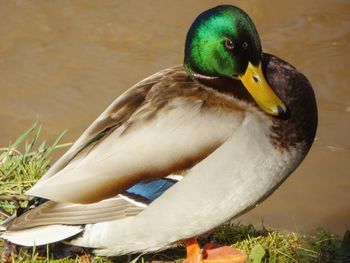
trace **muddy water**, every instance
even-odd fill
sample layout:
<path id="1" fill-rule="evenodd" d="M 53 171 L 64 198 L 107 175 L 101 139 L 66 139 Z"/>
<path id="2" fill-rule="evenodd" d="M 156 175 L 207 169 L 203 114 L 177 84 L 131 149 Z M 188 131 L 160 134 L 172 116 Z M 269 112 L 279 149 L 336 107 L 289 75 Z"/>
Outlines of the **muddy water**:
<path id="1" fill-rule="evenodd" d="M 221 2 L 217 1 L 40 1 L 0 1 L 0 145 L 7 145 L 8 141 L 19 135 L 36 120 L 44 126 L 44 136 L 52 141 L 63 129 L 70 129 L 65 141 L 73 141 L 102 110 L 120 94 L 134 83 L 159 70 L 182 62 L 184 38 L 189 25 L 200 12 Z M 300 0 L 281 1 L 277 0 L 269 1 L 251 0 L 247 1 L 231 1 L 250 13 L 258 28 L 265 51 L 278 55 L 291 63 L 308 76 L 314 87 L 318 101 L 320 122 L 316 141 L 308 157 L 293 175 L 264 203 L 238 220 L 257 224 L 262 221 L 268 226 L 292 230 L 298 229 L 310 231 L 318 225 L 340 234 L 350 226 L 350 99 L 349 78 L 350 1 L 308 1 Z"/>

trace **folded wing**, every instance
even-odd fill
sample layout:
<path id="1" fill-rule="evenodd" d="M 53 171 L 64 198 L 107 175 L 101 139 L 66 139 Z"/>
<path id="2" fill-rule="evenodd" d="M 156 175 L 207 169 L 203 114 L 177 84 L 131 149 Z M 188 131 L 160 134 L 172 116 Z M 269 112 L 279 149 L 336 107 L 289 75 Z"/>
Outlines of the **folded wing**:
<path id="1" fill-rule="evenodd" d="M 215 97 L 221 96 L 218 92 L 205 87 L 189 78 L 187 74 L 180 68 L 174 68 L 157 74 L 138 84 L 119 98 L 97 119 L 67 153 L 27 194 L 37 196 L 59 202 L 87 204 L 97 202 L 117 195 L 139 182 L 167 176 L 171 174 L 183 173 L 208 156 L 232 134 L 243 118 L 240 114 L 232 114 L 231 106 L 237 108 L 236 104 L 225 97 L 226 103 L 215 104 Z"/>

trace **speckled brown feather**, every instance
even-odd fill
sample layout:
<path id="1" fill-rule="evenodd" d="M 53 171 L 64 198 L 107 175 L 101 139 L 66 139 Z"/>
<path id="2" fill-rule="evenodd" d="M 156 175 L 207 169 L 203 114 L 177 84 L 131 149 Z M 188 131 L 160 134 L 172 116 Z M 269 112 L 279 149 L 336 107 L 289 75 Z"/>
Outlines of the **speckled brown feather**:
<path id="1" fill-rule="evenodd" d="M 93 144 L 107 136 L 113 129 L 115 129 L 124 123 L 144 101 L 147 94 L 154 84 L 164 75 L 160 74 L 159 75 L 143 80 L 131 88 L 111 104 L 101 116 L 88 127 L 88 128 L 73 145 L 50 169 L 40 180 L 46 180 L 61 170 L 79 154 L 84 150 L 87 152 L 92 148 Z M 85 150 L 88 146 L 89 150 Z M 162 71 L 167 73 L 167 70 Z"/>

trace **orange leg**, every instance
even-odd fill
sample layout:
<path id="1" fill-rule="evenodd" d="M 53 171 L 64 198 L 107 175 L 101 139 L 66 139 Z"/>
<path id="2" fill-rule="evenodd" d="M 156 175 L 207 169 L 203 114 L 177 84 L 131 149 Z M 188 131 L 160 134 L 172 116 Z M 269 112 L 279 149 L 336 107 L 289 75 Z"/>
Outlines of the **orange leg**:
<path id="1" fill-rule="evenodd" d="M 247 255 L 239 249 L 232 248 L 228 246 L 222 246 L 215 244 L 211 243 L 207 245 L 201 250 L 199 245 L 195 237 L 186 241 L 186 248 L 187 256 L 183 263 L 247 263 Z"/>
<path id="2" fill-rule="evenodd" d="M 183 263 L 200 263 L 202 258 L 201 250 L 198 243 L 196 238 L 191 238 L 193 239 L 190 239 L 185 242 L 186 246 L 186 252 L 187 256 Z"/>
<path id="3" fill-rule="evenodd" d="M 203 248 L 202 257 L 203 259 L 201 263 L 246 263 L 247 261 L 247 255 L 242 251 L 238 249 L 233 248 L 229 246 L 222 246 L 215 244 L 209 244 Z"/>

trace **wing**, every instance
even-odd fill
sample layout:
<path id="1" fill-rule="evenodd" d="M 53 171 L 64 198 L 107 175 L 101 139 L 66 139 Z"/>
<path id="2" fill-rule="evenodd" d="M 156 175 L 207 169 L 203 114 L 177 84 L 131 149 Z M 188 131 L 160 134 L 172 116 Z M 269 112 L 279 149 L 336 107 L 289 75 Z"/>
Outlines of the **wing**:
<path id="1" fill-rule="evenodd" d="M 120 219 L 123 218 L 137 215 L 143 209 L 134 205 L 118 196 L 92 204 L 87 204 L 83 205 L 81 204 L 59 203 L 52 201 L 48 201 L 38 207 L 32 209 L 15 219 L 6 227 L 8 231 L 20 230 L 30 228 L 41 226 L 59 224 L 74 225 L 78 225 L 101 222 Z"/>
<path id="2" fill-rule="evenodd" d="M 147 207 L 152 202 L 180 180 L 183 176 L 170 176 L 168 177 L 139 183 L 115 197 L 91 204 L 82 204 L 60 203 L 52 201 L 48 201 L 31 208 L 20 216 L 7 221 L 0 225 L 6 231 L 2 237 L 17 244 L 27 246 L 41 245 L 59 241 L 73 236 L 85 230 L 83 224 L 91 224 L 123 219 L 136 216 Z"/>
<path id="3" fill-rule="evenodd" d="M 60 203 L 52 201 L 47 201 L 35 207 L 30 209 L 18 217 L 5 224 L 0 224 L 8 231 L 17 231 L 35 227 L 51 225 L 77 225 L 90 224 L 115 220 L 136 216 L 140 212 L 177 182 L 181 180 L 181 176 L 169 177 L 138 183 L 117 196 L 98 202 L 91 204 L 82 204 Z"/>
<path id="4" fill-rule="evenodd" d="M 81 137 L 51 171 L 28 192 L 29 195 L 37 196 L 59 202 L 79 203 L 84 204 L 92 203 L 115 196 L 139 182 L 164 177 L 171 174 L 177 174 L 181 171 L 186 171 L 205 158 L 230 137 L 241 122 L 244 114 L 233 97 L 223 95 L 213 89 L 209 88 L 190 78 L 188 74 L 180 68 L 174 68 L 149 78 L 134 87 L 120 98 L 107 109 Z"/>
<path id="5" fill-rule="evenodd" d="M 144 101 L 150 89 L 163 77 L 169 73 L 170 69 L 166 69 L 138 83 L 116 99 L 88 128 L 78 139 L 72 146 L 41 178 L 38 182 L 41 182 L 51 177 L 61 170 L 85 148 L 88 146 L 97 142 L 108 136 L 108 132 L 119 127 L 121 125 L 127 121 L 127 120 Z"/>

